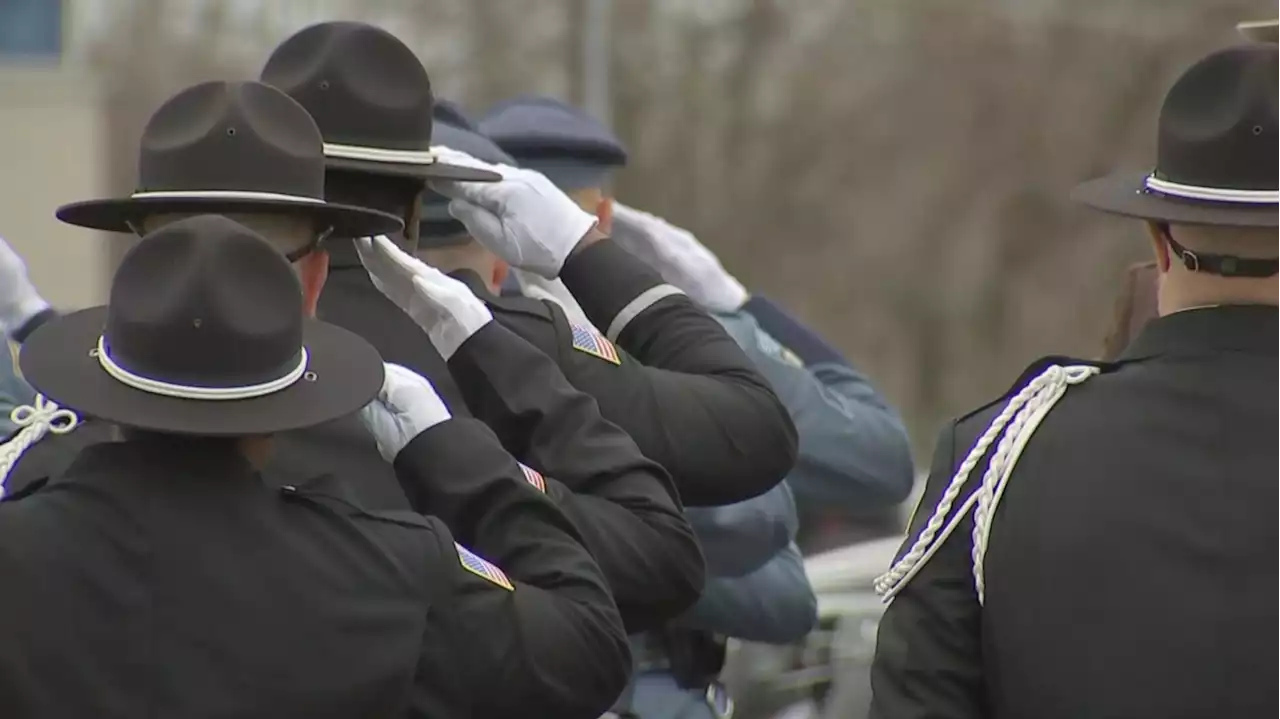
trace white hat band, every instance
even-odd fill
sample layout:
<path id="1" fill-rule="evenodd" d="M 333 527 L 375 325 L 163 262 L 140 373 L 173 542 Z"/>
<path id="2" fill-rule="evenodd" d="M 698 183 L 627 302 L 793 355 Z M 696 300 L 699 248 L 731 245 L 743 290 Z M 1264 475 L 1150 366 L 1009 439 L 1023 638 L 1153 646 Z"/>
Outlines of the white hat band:
<path id="1" fill-rule="evenodd" d="M 138 375 L 120 366 L 110 357 L 105 338 L 100 335 L 95 354 L 103 370 L 114 379 L 134 389 L 151 394 L 182 399 L 209 401 L 238 400 L 262 397 L 284 390 L 298 381 L 305 375 L 309 357 L 305 347 L 301 348 L 299 363 L 284 376 L 270 381 L 253 385 L 236 387 L 195 387 L 171 383 Z"/>
<path id="2" fill-rule="evenodd" d="M 437 162 L 436 154 L 430 150 L 400 150 L 329 143 L 324 143 L 324 153 L 325 157 L 387 163 L 426 165 L 431 165 Z"/>
<path id="3" fill-rule="evenodd" d="M 1188 199 L 1226 203 L 1247 204 L 1280 204 L 1280 190 L 1246 190 L 1188 185 L 1164 180 L 1151 175 L 1145 179 L 1145 185 L 1148 190 L 1171 196 Z"/>

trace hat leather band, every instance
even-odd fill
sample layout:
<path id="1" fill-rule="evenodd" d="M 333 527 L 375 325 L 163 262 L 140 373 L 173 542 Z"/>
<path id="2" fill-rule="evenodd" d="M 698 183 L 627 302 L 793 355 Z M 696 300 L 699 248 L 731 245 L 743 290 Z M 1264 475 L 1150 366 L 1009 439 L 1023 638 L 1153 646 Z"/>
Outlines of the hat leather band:
<path id="1" fill-rule="evenodd" d="M 430 150 L 398 150 L 383 148 L 339 144 L 334 143 L 324 143 L 324 155 L 331 158 L 400 164 L 431 165 L 437 162 L 436 154 Z"/>
<path id="2" fill-rule="evenodd" d="M 1145 186 L 1147 190 L 1168 196 L 1203 201 L 1239 204 L 1280 204 L 1280 190 L 1246 190 L 1197 186 L 1173 182 L 1159 178 L 1152 174 L 1145 179 Z"/>
<path id="3" fill-rule="evenodd" d="M 1280 261 L 1273 259 L 1251 259 L 1225 255 L 1198 253 L 1187 248 L 1176 241 L 1166 229 L 1164 235 L 1173 253 L 1188 271 L 1219 275 L 1225 277 L 1239 277 L 1262 278 L 1274 276 L 1280 272 Z"/>
<path id="4" fill-rule="evenodd" d="M 290 387 L 305 375 L 309 357 L 305 347 L 300 349 L 298 363 L 284 375 L 278 378 L 253 385 L 233 387 L 196 387 L 171 383 L 138 375 L 117 364 L 111 357 L 105 337 L 99 336 L 95 354 L 102 369 L 115 380 L 134 389 L 151 394 L 181 399 L 212 401 L 253 399 L 270 395 Z"/>

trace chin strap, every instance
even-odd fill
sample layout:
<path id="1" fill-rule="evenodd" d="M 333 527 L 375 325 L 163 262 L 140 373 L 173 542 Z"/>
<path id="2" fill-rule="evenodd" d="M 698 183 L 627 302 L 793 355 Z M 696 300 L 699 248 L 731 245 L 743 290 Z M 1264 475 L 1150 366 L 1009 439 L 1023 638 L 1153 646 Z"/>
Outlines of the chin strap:
<path id="1" fill-rule="evenodd" d="M 973 576 L 979 604 L 985 600 L 983 565 L 993 518 L 1005 488 L 1019 457 L 1041 422 L 1070 386 L 1079 384 L 1100 372 L 1099 368 L 1087 365 L 1052 366 L 1046 369 L 1010 400 L 982 434 L 962 463 L 938 502 L 932 515 L 907 553 L 890 567 L 888 572 L 876 579 L 875 590 L 886 603 L 899 593 L 942 546 L 972 509 L 974 515 L 972 550 Z M 998 438 L 999 442 L 983 476 L 981 485 L 972 492 L 948 522 L 952 507 L 968 480 L 970 474 Z"/>
<path id="2" fill-rule="evenodd" d="M 72 410 L 62 408 L 42 395 L 37 395 L 33 404 L 16 406 L 10 414 L 10 420 L 20 428 L 8 441 L 0 445 L 0 500 L 4 495 L 4 484 L 10 472 L 27 448 L 36 443 L 48 433 L 65 434 L 75 429 L 81 421 Z"/>

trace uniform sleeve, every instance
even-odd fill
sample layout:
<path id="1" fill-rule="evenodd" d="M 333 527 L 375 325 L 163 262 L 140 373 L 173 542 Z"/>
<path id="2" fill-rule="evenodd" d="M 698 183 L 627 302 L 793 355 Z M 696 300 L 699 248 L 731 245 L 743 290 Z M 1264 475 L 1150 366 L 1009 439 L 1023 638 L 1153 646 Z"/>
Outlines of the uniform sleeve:
<path id="1" fill-rule="evenodd" d="M 982 669 L 980 611 L 972 579 L 971 548 L 972 519 L 962 522 L 937 552 L 890 603 L 879 624 L 876 650 L 871 672 L 872 697 L 871 719 L 976 719 L 987 716 Z M 952 477 L 954 468 L 955 428 L 953 424 L 939 438 L 925 492 L 912 519 L 909 536 L 899 555 L 903 554 L 928 521 Z M 964 492 L 952 510 L 958 509 L 965 496 Z"/>
<path id="2" fill-rule="evenodd" d="M 396 458 L 394 467 L 402 482 L 417 485 L 449 532 L 439 528 L 428 569 L 432 595 L 418 672 L 412 693 L 415 715 L 496 717 L 503 716 L 595 717 L 605 711 L 626 685 L 631 667 L 629 649 L 620 619 L 602 575 L 574 527 L 549 497 L 531 486 L 518 465 L 483 424 L 474 419 L 453 419 L 419 434 Z"/>
<path id="3" fill-rule="evenodd" d="M 861 511 L 891 507 L 903 501 L 912 489 L 914 477 L 909 438 L 900 417 L 884 400 L 869 379 L 828 346 L 805 333 L 812 333 L 771 305 L 769 314 L 760 309 L 760 300 L 755 298 L 746 305 L 773 319 L 771 325 L 785 332 L 801 350 L 797 351 L 775 337 L 748 311 L 719 317 L 752 358 L 790 413 L 798 431 L 799 453 L 796 466 L 788 478 L 803 506 L 851 506 Z"/>
<path id="4" fill-rule="evenodd" d="M 560 276 L 595 326 L 606 330 L 606 338 L 576 337 L 562 311 L 555 308 L 557 328 L 561 332 L 562 366 L 571 383 L 596 399 L 604 417 L 618 424 L 632 436 L 644 454 L 663 465 L 675 478 L 686 506 L 714 506 L 740 501 L 766 492 L 790 472 L 796 457 L 796 428 L 772 389 L 721 325 L 662 280 L 658 273 L 607 239 L 590 246 L 570 258 Z M 613 341 L 626 351 L 614 354 Z M 595 343 L 604 348 L 604 352 L 591 351 Z"/>
<path id="5" fill-rule="evenodd" d="M 474 414 L 495 431 L 505 446 L 539 475 L 538 482 L 572 521 L 600 565 L 619 604 L 628 632 L 652 628 L 685 610 L 696 601 L 703 582 L 703 558 L 687 520 L 683 516 L 671 478 L 661 466 L 643 455 L 625 431 L 601 417 L 595 401 L 570 385 L 552 359 L 499 324 L 493 322 L 464 343 L 450 361 L 450 369 Z"/>
<path id="6" fill-rule="evenodd" d="M 16 428 L 9 419 L 11 411 L 18 406 L 32 403 L 35 393 L 22 379 L 16 370 L 17 363 L 8 338 L 0 334 L 0 437 L 6 436 L 13 432 Z"/>
<path id="7" fill-rule="evenodd" d="M 674 623 L 679 626 L 709 631 L 746 641 L 782 644 L 799 641 L 812 630 L 817 620 L 817 600 L 805 572 L 802 557 L 795 544 L 790 544 L 758 569 L 742 577 L 710 577 L 697 604 Z"/>
<path id="8" fill-rule="evenodd" d="M 721 507 L 700 507 L 686 509 L 686 515 L 705 556 L 708 574 L 720 577 L 739 577 L 749 574 L 766 563 L 794 539 L 798 530 L 797 510 L 787 482 L 782 482 L 764 494 L 738 503 Z"/>

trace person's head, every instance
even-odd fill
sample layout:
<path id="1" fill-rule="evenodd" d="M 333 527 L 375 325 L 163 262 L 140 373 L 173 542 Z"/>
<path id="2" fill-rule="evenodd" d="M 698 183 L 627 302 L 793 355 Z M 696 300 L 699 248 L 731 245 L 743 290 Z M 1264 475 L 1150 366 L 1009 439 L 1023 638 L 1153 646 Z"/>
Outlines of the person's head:
<path id="1" fill-rule="evenodd" d="M 1132 340 L 1148 322 L 1158 316 L 1158 292 L 1160 274 L 1154 261 L 1132 264 L 1126 272 L 1123 286 L 1116 299 L 1111 325 L 1104 338 L 1101 359 L 1108 362 L 1117 359 Z"/>
<path id="2" fill-rule="evenodd" d="M 207 82 L 187 88 L 165 102 L 150 119 L 140 141 L 138 189 L 128 197 L 72 203 L 57 210 L 58 218 L 73 225 L 111 231 L 145 235 L 183 218 L 210 213 L 229 215 L 268 239 L 293 265 L 303 285 L 307 312 L 313 313 L 327 274 L 327 261 L 321 245 L 328 235 L 374 234 L 396 232 L 402 223 L 395 216 L 360 207 L 325 202 L 325 147 L 319 129 L 305 109 L 278 89 L 258 82 Z"/>
<path id="3" fill-rule="evenodd" d="M 414 52 L 395 36 L 378 27 L 358 22 L 326 22 L 303 28 L 274 48 L 260 75 L 261 81 L 281 89 L 297 102 L 313 117 L 322 135 L 328 173 L 324 190 L 329 201 L 372 208 L 404 219 L 404 233 L 384 233 L 412 252 L 418 241 L 418 208 L 428 181 L 433 178 L 485 182 L 501 179 L 496 174 L 439 162 L 432 150 L 434 100 L 429 75 Z M 345 239 L 365 236 L 334 232 L 336 238 Z"/>
<path id="4" fill-rule="evenodd" d="M 1160 278 L 1158 284 L 1158 308 L 1162 315 L 1193 307 L 1220 304 L 1277 304 L 1280 297 L 1280 276 L 1274 273 L 1262 276 L 1241 276 L 1225 275 L 1204 269 L 1206 257 L 1237 265 L 1268 262 L 1274 268 L 1280 255 L 1276 228 L 1229 227 L 1147 222 L 1147 228 Z"/>
<path id="5" fill-rule="evenodd" d="M 1103 211 L 1145 220 L 1159 276 L 1159 310 L 1162 315 L 1197 306 L 1224 304 L 1277 304 L 1278 260 L 1277 222 L 1280 203 L 1277 157 L 1280 152 L 1280 128 L 1277 123 L 1279 56 L 1277 45 L 1258 43 L 1217 51 L 1195 63 L 1175 83 L 1166 96 L 1159 118 L 1156 168 L 1150 173 L 1122 173 L 1084 183 L 1075 190 L 1074 198 Z"/>
<path id="6" fill-rule="evenodd" d="M 541 172 L 573 199 L 581 208 L 597 217 L 601 231 L 608 235 L 612 226 L 612 175 L 627 163 L 627 151 L 622 142 L 610 129 L 586 112 L 552 98 L 536 96 L 522 96 L 495 105 L 477 121 L 478 129 L 519 162 L 521 166 Z"/>
<path id="7" fill-rule="evenodd" d="M 327 422 L 358 410 L 377 394 L 383 379 L 381 358 L 371 346 L 348 332 L 304 317 L 301 283 L 277 247 L 246 226 L 220 215 L 199 215 L 163 222 L 127 253 L 113 278 L 108 305 L 65 315 L 39 328 L 24 344 L 20 360 L 26 378 L 45 398 L 120 429 L 125 439 L 159 438 L 183 452 L 233 447 L 257 466 L 266 459 L 272 434 Z"/>
<path id="8" fill-rule="evenodd" d="M 328 275 L 328 253 L 316 246 L 317 228 L 313 220 L 305 217 L 262 213 L 230 213 L 225 216 L 251 230 L 266 240 L 289 261 L 302 287 L 304 312 L 309 316 L 315 316 L 318 301 Z M 139 235 L 147 235 L 175 222 L 190 218 L 192 214 L 157 214 L 142 219 Z"/>

